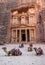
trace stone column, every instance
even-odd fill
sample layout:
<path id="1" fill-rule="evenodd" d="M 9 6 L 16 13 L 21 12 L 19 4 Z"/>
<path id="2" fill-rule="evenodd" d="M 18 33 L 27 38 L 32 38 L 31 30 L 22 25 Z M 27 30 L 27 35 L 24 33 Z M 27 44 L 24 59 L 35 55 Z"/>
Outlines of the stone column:
<path id="1" fill-rule="evenodd" d="M 30 23 L 30 14 L 29 16 L 29 25 Z"/>
<path id="2" fill-rule="evenodd" d="M 30 42 L 32 42 L 32 30 L 30 28 Z"/>
<path id="3" fill-rule="evenodd" d="M 30 28 L 29 30 L 29 41 L 30 39 Z"/>
<path id="4" fill-rule="evenodd" d="M 21 28 L 20 30 L 20 43 L 21 41 Z"/>
<path id="5" fill-rule="evenodd" d="M 17 42 L 17 29 L 16 31 L 16 44 Z"/>
<path id="6" fill-rule="evenodd" d="M 14 33 L 12 29 L 12 41 L 11 43 L 14 43 L 14 34 L 13 33 Z"/>
<path id="7" fill-rule="evenodd" d="M 36 41 L 36 29 L 34 29 L 34 41 Z"/>

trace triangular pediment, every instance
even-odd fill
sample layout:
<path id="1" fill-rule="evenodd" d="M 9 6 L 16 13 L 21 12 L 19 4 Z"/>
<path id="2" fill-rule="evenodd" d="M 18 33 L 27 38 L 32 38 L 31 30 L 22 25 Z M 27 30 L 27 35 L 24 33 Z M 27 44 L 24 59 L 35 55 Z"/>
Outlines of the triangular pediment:
<path id="1" fill-rule="evenodd" d="M 11 27 L 12 28 L 22 28 L 29 27 L 29 25 L 23 24 L 18 25 L 20 24 L 18 24 Z"/>
<path id="2" fill-rule="evenodd" d="M 22 24 L 18 27 L 28 27 L 28 25 Z"/>
<path id="3" fill-rule="evenodd" d="M 17 25 L 10 27 L 13 28 L 25 28 L 30 27 L 31 28 L 36 26 L 31 26 L 27 24 L 19 24 L 21 25 Z"/>
<path id="4" fill-rule="evenodd" d="M 30 26 L 26 24 L 22 24 L 17 26 L 15 26 L 21 28 L 30 27 Z"/>

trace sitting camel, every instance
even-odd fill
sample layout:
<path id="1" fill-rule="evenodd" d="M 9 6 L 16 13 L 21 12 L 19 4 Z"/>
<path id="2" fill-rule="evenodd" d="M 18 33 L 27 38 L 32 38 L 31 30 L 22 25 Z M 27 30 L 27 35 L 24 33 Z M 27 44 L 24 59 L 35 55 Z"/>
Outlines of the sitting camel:
<path id="1" fill-rule="evenodd" d="M 43 55 L 43 50 L 39 47 L 37 50 L 36 46 L 34 49 L 36 53 L 36 55 Z"/>
<path id="2" fill-rule="evenodd" d="M 5 47 L 1 48 L 5 51 L 3 52 L 6 52 L 8 56 L 17 56 L 22 55 L 22 52 L 18 49 L 14 49 L 16 48 L 9 50 L 11 51 L 7 51 L 7 48 Z"/>

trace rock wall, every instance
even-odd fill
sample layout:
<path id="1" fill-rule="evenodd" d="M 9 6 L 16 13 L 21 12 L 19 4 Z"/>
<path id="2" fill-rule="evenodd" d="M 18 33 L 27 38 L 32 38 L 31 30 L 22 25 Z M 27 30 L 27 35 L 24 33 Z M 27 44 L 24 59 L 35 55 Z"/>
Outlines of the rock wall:
<path id="1" fill-rule="evenodd" d="M 10 20 L 9 22 L 10 18 L 10 9 L 15 8 L 17 3 L 15 2 L 9 1 L 11 2 L 3 3 L 1 1 L 0 6 L 0 42 L 6 42 L 7 40 L 7 35 L 8 33 L 7 34 L 8 28 L 8 27 Z"/>

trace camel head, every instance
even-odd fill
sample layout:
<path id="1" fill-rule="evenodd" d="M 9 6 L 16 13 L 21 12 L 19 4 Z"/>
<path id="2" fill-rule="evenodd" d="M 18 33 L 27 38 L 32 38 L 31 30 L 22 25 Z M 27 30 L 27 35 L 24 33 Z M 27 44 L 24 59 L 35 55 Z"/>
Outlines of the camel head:
<path id="1" fill-rule="evenodd" d="M 7 49 L 8 48 L 4 47 L 2 48 L 5 53 L 9 53 L 7 51 Z"/>
<path id="2" fill-rule="evenodd" d="M 37 51 L 37 49 L 38 48 L 34 47 L 34 50 Z"/>

